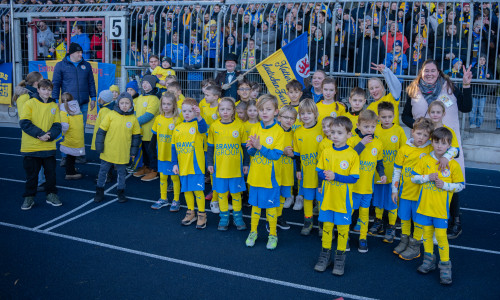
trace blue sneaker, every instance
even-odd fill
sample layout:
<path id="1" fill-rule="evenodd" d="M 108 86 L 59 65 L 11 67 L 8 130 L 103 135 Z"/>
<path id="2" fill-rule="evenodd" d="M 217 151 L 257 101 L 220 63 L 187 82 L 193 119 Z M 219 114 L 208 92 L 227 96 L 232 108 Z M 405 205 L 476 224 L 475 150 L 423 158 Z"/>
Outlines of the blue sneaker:
<path id="1" fill-rule="evenodd" d="M 237 229 L 238 230 L 243 231 L 241 230 L 246 230 L 247 228 L 242 216 L 242 212 L 240 211 L 234 211 L 233 214 L 233 222 Z"/>
<path id="2" fill-rule="evenodd" d="M 178 212 L 180 209 L 180 201 L 174 201 L 176 200 L 172 201 L 172 203 L 170 208 L 170 212 Z"/>
<path id="3" fill-rule="evenodd" d="M 167 200 L 159 199 L 158 201 L 151 206 L 151 208 L 157 210 L 161 208 L 169 205 L 170 204 Z"/>
<path id="4" fill-rule="evenodd" d="M 353 227 L 353 231 L 358 232 L 360 232 L 360 229 L 361 223 L 359 219 L 360 218 L 358 218 L 357 222 L 354 228 Z"/>
<path id="5" fill-rule="evenodd" d="M 220 216 L 220 220 L 218 226 L 218 230 L 223 231 L 224 231 L 228 230 L 229 222 L 229 211 L 222 212 L 222 210 L 219 215 Z"/>
<path id="6" fill-rule="evenodd" d="M 368 248 L 367 241 L 366 239 L 360 239 L 359 241 L 358 252 L 363 253 L 364 253 L 368 252 Z"/>

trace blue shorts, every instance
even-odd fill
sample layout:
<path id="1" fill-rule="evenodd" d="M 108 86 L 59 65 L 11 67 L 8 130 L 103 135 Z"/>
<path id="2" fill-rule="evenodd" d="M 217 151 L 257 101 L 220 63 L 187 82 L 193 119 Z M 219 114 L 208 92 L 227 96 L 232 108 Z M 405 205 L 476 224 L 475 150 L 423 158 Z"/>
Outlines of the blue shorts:
<path id="1" fill-rule="evenodd" d="M 325 211 L 320 209 L 319 215 L 318 217 L 318 221 L 323 222 L 330 222 L 335 224 L 336 225 L 350 225 L 351 223 L 351 217 L 353 209 L 352 208 L 349 201 L 347 201 L 346 204 L 346 208 L 347 212 L 345 213 L 336 212 L 329 210 Z"/>
<path id="2" fill-rule="evenodd" d="M 448 228 L 448 219 L 444 219 L 426 216 L 421 214 L 417 213 L 415 218 L 414 221 L 419 224 L 425 226 L 434 226 L 435 228 L 446 229 Z"/>
<path id="3" fill-rule="evenodd" d="M 213 190 L 214 190 L 218 193 L 225 193 L 229 191 L 231 193 L 237 193 L 241 192 L 246 191 L 246 185 L 243 177 L 235 178 L 217 178 L 214 176 L 212 176 L 213 186 Z"/>
<path id="4" fill-rule="evenodd" d="M 258 208 L 264 209 L 278 207 L 280 206 L 280 190 L 279 186 L 274 188 L 268 188 L 256 187 L 250 186 L 249 191 L 249 198 L 248 202 L 253 206 L 260 207 Z"/>
<path id="5" fill-rule="evenodd" d="M 319 196 L 318 188 L 305 188 L 301 187 L 300 189 L 301 193 L 298 194 L 303 195 L 305 201 L 306 200 L 312 200 L 321 198 Z"/>
<path id="6" fill-rule="evenodd" d="M 404 199 L 399 199 L 398 215 L 401 220 L 407 221 L 413 219 L 414 221 L 417 215 L 416 210 L 417 212 L 417 201 L 406 200 Z"/>
<path id="7" fill-rule="evenodd" d="M 370 204 L 372 196 L 371 194 L 360 194 L 352 192 L 353 209 L 359 209 L 359 207 L 368 208 L 370 207 Z"/>
<path id="8" fill-rule="evenodd" d="M 291 186 L 280 186 L 280 196 L 285 197 L 283 198 L 288 198 L 292 196 L 291 192 L 292 188 Z"/>
<path id="9" fill-rule="evenodd" d="M 204 174 L 193 174 L 191 175 L 179 176 L 180 178 L 181 188 L 181 192 L 198 191 L 204 191 L 205 187 L 205 183 Z"/>
<path id="10" fill-rule="evenodd" d="M 387 183 L 389 184 L 375 184 L 374 186 L 374 190 L 372 202 L 373 206 L 383 209 L 388 210 L 393 210 L 398 208 L 397 204 L 395 204 L 392 200 L 392 194 L 391 183 Z"/>
<path id="11" fill-rule="evenodd" d="M 169 161 L 162 161 L 158 160 L 158 172 L 162 173 L 164 175 L 177 175 L 172 171 L 173 169 L 173 167 L 175 164 Z"/>

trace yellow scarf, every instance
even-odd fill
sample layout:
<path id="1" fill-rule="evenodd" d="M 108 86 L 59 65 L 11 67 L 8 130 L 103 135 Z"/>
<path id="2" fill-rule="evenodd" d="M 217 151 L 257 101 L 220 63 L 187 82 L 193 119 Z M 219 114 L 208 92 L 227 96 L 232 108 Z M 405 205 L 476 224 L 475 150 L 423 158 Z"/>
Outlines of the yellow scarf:
<path id="1" fill-rule="evenodd" d="M 242 69 L 249 69 L 255 66 L 256 64 L 256 60 L 255 49 L 249 51 L 248 48 L 249 47 L 246 47 L 242 55 L 241 62 Z"/>

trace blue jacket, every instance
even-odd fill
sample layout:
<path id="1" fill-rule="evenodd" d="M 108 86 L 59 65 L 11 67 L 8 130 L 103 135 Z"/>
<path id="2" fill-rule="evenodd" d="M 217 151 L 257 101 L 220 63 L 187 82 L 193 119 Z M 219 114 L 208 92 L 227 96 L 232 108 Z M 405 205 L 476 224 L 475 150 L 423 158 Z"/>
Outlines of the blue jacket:
<path id="1" fill-rule="evenodd" d="M 70 60 L 68 54 L 64 59 L 56 64 L 53 75 L 53 83 L 54 87 L 52 93 L 52 98 L 59 99 L 61 93 L 68 92 L 79 102 L 80 106 L 89 102 L 89 98 L 95 100 L 97 95 L 96 91 L 96 87 L 91 65 L 83 59 L 75 66 Z"/>
<path id="2" fill-rule="evenodd" d="M 82 47 L 83 51 L 83 58 L 86 60 L 90 59 L 90 40 L 87 34 L 79 34 L 81 35 L 76 35 L 71 37 L 71 42 L 73 42 L 78 44 Z"/>

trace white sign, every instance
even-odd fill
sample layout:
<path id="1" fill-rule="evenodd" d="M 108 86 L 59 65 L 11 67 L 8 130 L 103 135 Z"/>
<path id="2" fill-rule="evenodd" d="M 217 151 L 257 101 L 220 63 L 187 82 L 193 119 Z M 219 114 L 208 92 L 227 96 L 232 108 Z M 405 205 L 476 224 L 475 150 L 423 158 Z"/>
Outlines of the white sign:
<path id="1" fill-rule="evenodd" d="M 110 22 L 110 40 L 121 40 L 125 38 L 125 17 L 111 17 L 109 18 Z"/>

